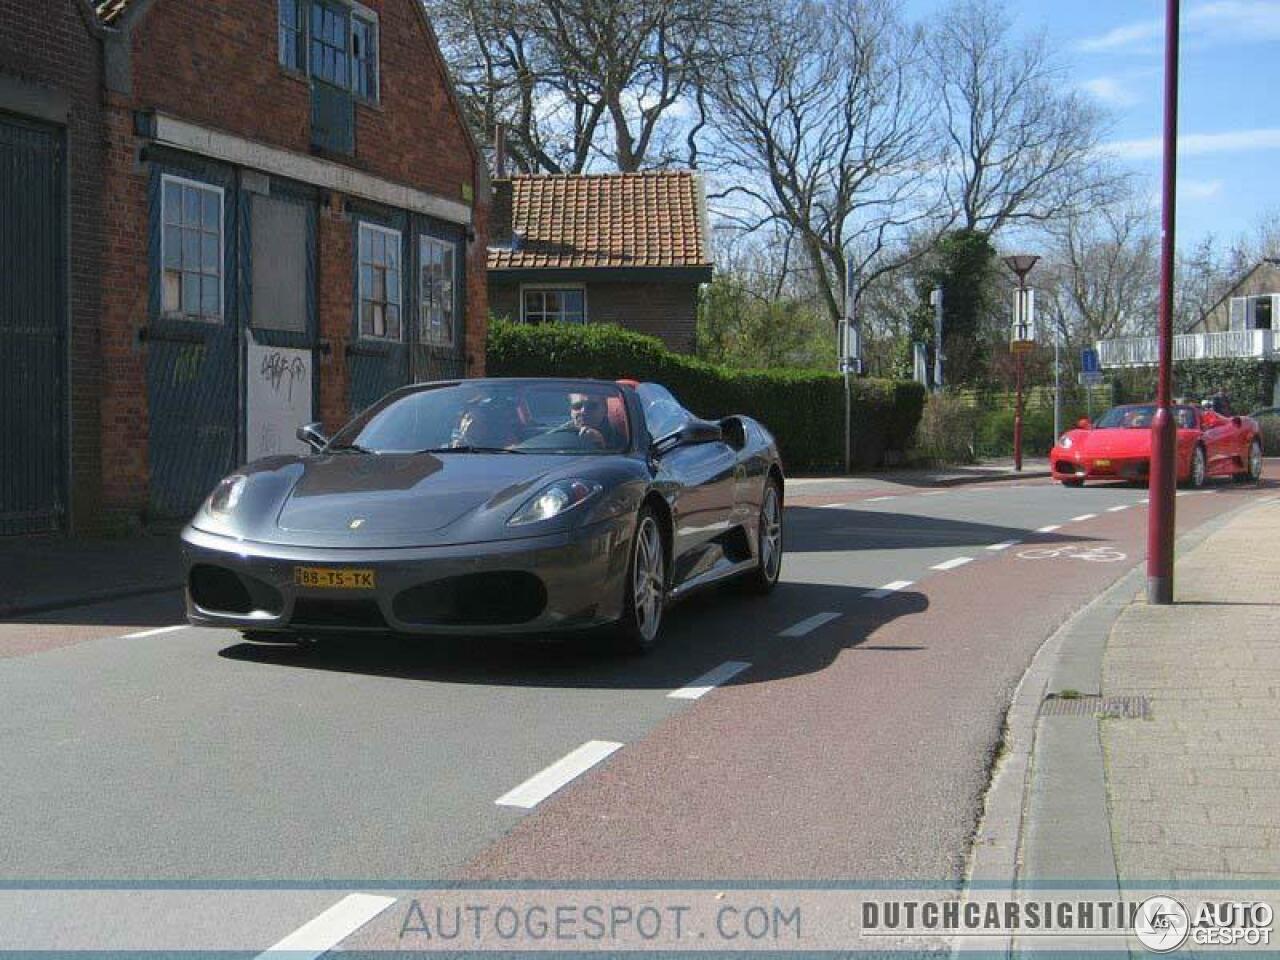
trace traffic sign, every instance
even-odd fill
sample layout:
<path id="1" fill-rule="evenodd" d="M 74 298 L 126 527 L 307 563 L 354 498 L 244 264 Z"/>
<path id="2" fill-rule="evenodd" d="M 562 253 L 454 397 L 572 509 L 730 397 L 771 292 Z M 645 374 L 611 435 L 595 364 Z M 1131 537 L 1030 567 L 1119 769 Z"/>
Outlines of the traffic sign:
<path id="1" fill-rule="evenodd" d="M 1084 374 L 1095 374 L 1100 376 L 1101 372 L 1098 351 L 1092 348 L 1084 348 L 1081 352 L 1081 369 Z"/>
<path id="2" fill-rule="evenodd" d="M 1035 341 L 1031 340 L 1012 340 L 1010 346 L 1011 352 L 1015 354 L 1025 353 L 1034 349 L 1035 345 Z"/>

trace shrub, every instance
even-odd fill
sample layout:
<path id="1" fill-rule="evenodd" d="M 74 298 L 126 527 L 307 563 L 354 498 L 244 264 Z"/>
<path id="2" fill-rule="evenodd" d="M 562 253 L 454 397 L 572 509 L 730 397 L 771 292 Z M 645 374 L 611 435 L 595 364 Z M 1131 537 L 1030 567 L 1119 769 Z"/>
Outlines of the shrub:
<path id="1" fill-rule="evenodd" d="M 976 410 L 955 394 L 945 392 L 940 394 L 930 394 L 925 402 L 916 437 L 916 455 L 921 459 L 941 463 L 969 463 L 974 461 L 974 446 L 978 415 Z"/>
<path id="2" fill-rule="evenodd" d="M 1259 425 L 1264 454 L 1268 456 L 1280 456 L 1280 416 L 1271 415 L 1257 417 Z"/>
<path id="3" fill-rule="evenodd" d="M 785 462 L 790 470 L 809 470 L 839 467 L 845 458 L 841 424 L 844 414 L 842 376 L 832 372 L 799 370 L 732 370 L 667 350 L 659 340 L 606 324 L 532 326 L 493 321 L 489 328 L 486 365 L 490 376 L 554 376 L 649 380 L 665 384 L 690 410 L 712 419 L 735 413 L 747 414 L 763 422 L 776 436 Z M 887 450 L 906 450 L 923 408 L 925 390 L 917 383 L 859 378 L 851 382 L 851 447 L 853 464 L 863 467 L 879 466 Z"/>
<path id="4" fill-rule="evenodd" d="M 1014 431 L 1015 411 L 1010 408 L 1000 408 L 980 413 L 978 421 L 975 446 L 979 457 L 1012 456 L 1014 447 Z M 1046 457 L 1056 440 L 1053 430 L 1053 408 L 1033 407 L 1024 407 L 1022 451 L 1025 457 Z M 1063 423 L 1064 429 L 1075 422 L 1064 410 Z"/>

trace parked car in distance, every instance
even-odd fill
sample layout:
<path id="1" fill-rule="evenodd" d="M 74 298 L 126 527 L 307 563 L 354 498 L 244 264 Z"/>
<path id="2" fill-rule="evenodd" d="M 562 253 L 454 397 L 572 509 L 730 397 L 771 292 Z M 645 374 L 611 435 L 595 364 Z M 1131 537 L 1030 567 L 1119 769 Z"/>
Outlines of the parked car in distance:
<path id="1" fill-rule="evenodd" d="M 1087 480 L 1126 480 L 1146 483 L 1150 470 L 1152 420 L 1156 411 L 1155 404 L 1134 404 L 1112 407 L 1093 424 L 1083 418 L 1075 428 L 1064 433 L 1049 453 L 1052 477 L 1067 486 L 1079 487 Z M 1241 481 L 1259 479 L 1262 471 L 1262 447 L 1258 422 L 1250 417 L 1220 415 L 1212 410 L 1184 404 L 1173 406 L 1176 428 L 1176 476 L 1179 483 L 1200 488 L 1210 477 L 1229 476 Z"/>
<path id="2" fill-rule="evenodd" d="M 262 458 L 221 481 L 182 534 L 190 623 L 239 629 L 253 639 L 311 637 L 336 632 L 474 635 L 562 631 L 613 624 L 630 648 L 645 649 L 656 643 L 666 602 L 705 584 L 742 576 L 759 593 L 777 584 L 782 559 L 783 471 L 774 437 L 754 419 L 739 414 L 711 422 L 692 415 L 660 384 L 533 378 L 469 380 L 412 385 L 392 392 L 327 439 L 315 423 L 297 431 L 314 453 Z"/>

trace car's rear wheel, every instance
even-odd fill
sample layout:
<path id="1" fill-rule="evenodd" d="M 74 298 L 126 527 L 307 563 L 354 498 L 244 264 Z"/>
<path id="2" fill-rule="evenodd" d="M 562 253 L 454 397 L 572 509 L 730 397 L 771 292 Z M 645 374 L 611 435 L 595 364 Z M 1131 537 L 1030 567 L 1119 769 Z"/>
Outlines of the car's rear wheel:
<path id="1" fill-rule="evenodd" d="M 1207 466 L 1204 448 L 1198 445 L 1193 449 L 1187 481 L 1187 485 L 1194 489 L 1202 488 L 1206 482 L 1207 474 Z"/>
<path id="2" fill-rule="evenodd" d="M 657 644 L 660 629 L 666 592 L 666 561 L 661 528 L 653 510 L 646 505 L 638 514 L 624 592 L 623 614 L 618 623 L 618 637 L 626 648 L 638 652 L 647 651 Z"/>
<path id="3" fill-rule="evenodd" d="M 1245 470 L 1235 475 L 1234 479 L 1238 482 L 1258 482 L 1261 478 L 1263 466 L 1263 453 L 1260 440 L 1256 438 L 1251 443 L 1246 459 Z"/>
<path id="4" fill-rule="evenodd" d="M 762 594 L 770 592 L 778 583 L 783 553 L 783 510 L 781 492 L 778 484 L 773 478 L 766 482 L 759 516 L 757 546 L 757 565 L 747 577 L 746 584 L 751 592 Z"/>

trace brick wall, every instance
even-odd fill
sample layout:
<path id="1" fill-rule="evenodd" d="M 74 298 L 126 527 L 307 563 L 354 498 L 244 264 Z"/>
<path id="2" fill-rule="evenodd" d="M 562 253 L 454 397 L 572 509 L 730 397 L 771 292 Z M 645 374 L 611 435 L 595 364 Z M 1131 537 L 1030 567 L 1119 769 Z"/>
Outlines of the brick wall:
<path id="1" fill-rule="evenodd" d="M 350 418 L 349 383 L 346 348 L 351 335 L 351 307 L 354 295 L 352 267 L 353 250 L 351 217 L 342 211 L 341 198 L 335 196 L 321 211 L 318 224 L 317 249 L 319 284 L 318 297 L 320 337 L 328 340 L 331 346 L 329 354 L 320 356 L 320 382 L 317 408 L 327 434 L 331 434 Z"/>
<path id="2" fill-rule="evenodd" d="M 671 349 L 682 353 L 693 354 L 696 341 L 696 320 L 698 285 L 691 283 L 606 283 L 587 281 L 587 311 L 590 322 L 613 323 L 630 330 L 659 338 Z M 489 307 L 494 316 L 518 320 L 520 316 L 519 285 L 492 282 L 489 291 Z"/>
<path id="3" fill-rule="evenodd" d="M 69 245 L 69 304 L 71 524 L 74 530 L 91 531 L 96 524 L 100 499 L 99 391 L 103 373 L 99 359 L 99 285 L 102 244 L 100 194 L 103 153 L 103 127 L 99 81 L 101 70 L 100 48 L 84 19 L 77 0 L 0 0 L 0 72 L 23 83 L 48 88 L 68 97 L 71 110 L 65 126 L 68 165 Z"/>

